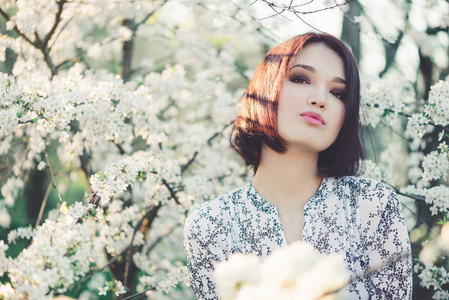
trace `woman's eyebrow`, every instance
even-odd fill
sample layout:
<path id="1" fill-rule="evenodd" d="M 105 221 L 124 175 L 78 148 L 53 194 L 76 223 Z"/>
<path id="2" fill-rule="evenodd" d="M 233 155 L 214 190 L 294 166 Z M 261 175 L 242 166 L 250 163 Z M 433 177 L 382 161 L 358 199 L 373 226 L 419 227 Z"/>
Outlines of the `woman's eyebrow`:
<path id="1" fill-rule="evenodd" d="M 313 73 L 317 72 L 315 71 L 317 70 L 313 67 L 308 65 L 299 64 L 295 64 L 297 65 L 294 65 L 290 68 L 292 69 L 296 67 L 302 68 L 307 70 Z"/>
<path id="2" fill-rule="evenodd" d="M 291 69 L 292 69 L 296 67 L 302 68 L 309 71 L 313 73 L 316 73 L 316 69 L 313 67 L 308 65 L 300 64 L 296 64 L 291 67 Z M 336 82 L 344 84 L 346 84 L 346 81 L 342 78 L 337 76 L 333 78 L 333 81 Z"/>
<path id="3" fill-rule="evenodd" d="M 346 81 L 342 78 L 338 77 L 334 77 L 333 80 L 334 82 L 343 83 L 341 84 L 346 84 Z"/>

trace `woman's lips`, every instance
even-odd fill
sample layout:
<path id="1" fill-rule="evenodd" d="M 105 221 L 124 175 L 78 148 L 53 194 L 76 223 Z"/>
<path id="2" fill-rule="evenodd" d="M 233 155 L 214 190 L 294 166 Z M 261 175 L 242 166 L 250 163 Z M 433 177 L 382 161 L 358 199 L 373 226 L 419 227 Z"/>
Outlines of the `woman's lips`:
<path id="1" fill-rule="evenodd" d="M 323 125 L 325 124 L 324 120 L 321 116 L 320 114 L 313 112 L 306 112 L 299 115 L 305 119 L 305 120 L 311 124 L 316 125 Z"/>

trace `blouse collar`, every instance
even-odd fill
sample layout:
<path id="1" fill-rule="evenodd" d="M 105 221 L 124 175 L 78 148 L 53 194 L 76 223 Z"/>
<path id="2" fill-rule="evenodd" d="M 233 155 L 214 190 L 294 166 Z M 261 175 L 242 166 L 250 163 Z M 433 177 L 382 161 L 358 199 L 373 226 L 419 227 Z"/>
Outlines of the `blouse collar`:
<path id="1" fill-rule="evenodd" d="M 275 205 L 267 201 L 260 196 L 252 184 L 252 181 L 250 181 L 247 186 L 247 190 L 246 194 L 247 198 L 254 207 L 259 211 L 269 214 L 276 213 L 277 210 Z M 328 182 L 333 178 L 329 178 L 324 176 L 319 188 L 315 194 L 308 202 L 318 202 L 324 200 L 324 196 L 325 187 L 329 184 Z"/>

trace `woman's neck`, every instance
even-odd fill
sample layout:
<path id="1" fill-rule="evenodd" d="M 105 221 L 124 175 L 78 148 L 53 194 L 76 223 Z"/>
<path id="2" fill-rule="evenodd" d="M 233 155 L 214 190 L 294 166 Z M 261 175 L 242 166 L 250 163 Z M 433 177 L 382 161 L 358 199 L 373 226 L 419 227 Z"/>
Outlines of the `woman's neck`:
<path id="1" fill-rule="evenodd" d="M 316 192 L 320 186 L 323 179 L 319 172 L 317 164 L 318 160 L 318 153 L 314 152 L 308 152 L 291 149 L 284 153 L 280 154 L 268 147 L 263 146 L 261 154 L 260 164 L 252 182 L 253 186 L 262 197 L 269 202 L 279 207 L 295 207 L 299 205 L 302 207 Z"/>

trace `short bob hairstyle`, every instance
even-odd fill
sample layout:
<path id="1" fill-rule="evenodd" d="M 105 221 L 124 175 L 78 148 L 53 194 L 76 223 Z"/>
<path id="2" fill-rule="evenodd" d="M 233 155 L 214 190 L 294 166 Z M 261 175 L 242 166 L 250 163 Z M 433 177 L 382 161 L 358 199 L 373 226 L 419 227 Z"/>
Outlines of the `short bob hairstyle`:
<path id="1" fill-rule="evenodd" d="M 297 55 L 308 45 L 314 43 L 323 44 L 337 53 L 343 59 L 345 70 L 346 87 L 345 102 L 345 116 L 340 132 L 333 144 L 319 154 L 318 167 L 326 176 L 345 176 L 356 175 L 359 170 L 359 160 L 365 158 L 361 142 L 361 130 L 359 122 L 360 92 L 360 86 L 359 73 L 356 60 L 351 52 L 342 41 L 328 34 L 307 33 L 295 37 L 273 48 L 258 65 L 245 93 L 240 100 L 241 107 L 240 112 L 235 121 L 230 136 L 230 145 L 245 161 L 247 165 L 251 165 L 255 173 L 260 163 L 261 148 L 264 144 L 279 153 L 287 151 L 287 142 L 278 134 L 278 122 L 277 118 L 279 95 L 285 79 L 289 75 L 289 71 Z"/>

